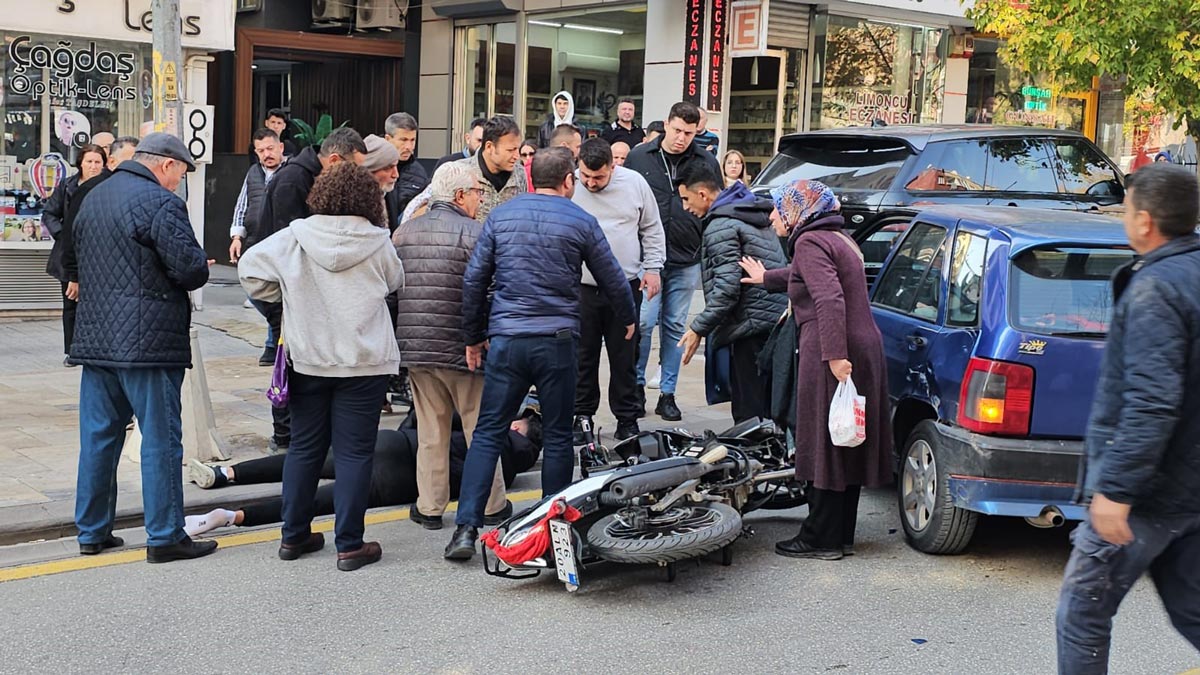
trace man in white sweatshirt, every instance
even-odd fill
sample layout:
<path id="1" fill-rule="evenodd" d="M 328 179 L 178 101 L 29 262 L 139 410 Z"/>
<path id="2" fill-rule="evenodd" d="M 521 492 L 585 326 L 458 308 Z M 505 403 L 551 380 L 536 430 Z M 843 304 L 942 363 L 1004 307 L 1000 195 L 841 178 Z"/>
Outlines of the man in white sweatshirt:
<path id="1" fill-rule="evenodd" d="M 638 173 L 615 165 L 609 142 L 594 137 L 581 145 L 578 158 L 577 183 L 586 189 L 575 189 L 573 201 L 598 220 L 613 253 L 629 281 L 639 311 L 644 288 L 648 297 L 654 297 L 662 287 L 659 274 L 666 257 L 666 240 L 655 197 L 646 180 Z M 623 440 L 639 433 L 637 419 L 645 410 L 639 395 L 636 370 L 639 338 L 624 339 L 625 330 L 609 301 L 585 265 L 582 276 L 579 363 L 575 402 L 575 444 L 583 444 L 583 426 L 591 427 L 591 418 L 598 410 L 600 398 L 599 362 L 602 343 L 606 347 L 610 366 L 609 406 L 617 420 L 616 439 Z"/>

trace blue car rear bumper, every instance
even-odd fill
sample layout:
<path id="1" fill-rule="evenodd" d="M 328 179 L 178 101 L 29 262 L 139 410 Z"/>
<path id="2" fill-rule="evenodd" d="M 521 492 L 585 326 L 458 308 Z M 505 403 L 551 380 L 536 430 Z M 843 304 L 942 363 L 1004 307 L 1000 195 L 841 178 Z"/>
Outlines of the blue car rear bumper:
<path id="1" fill-rule="evenodd" d="M 990 515 L 1035 518 L 1048 506 L 1057 507 L 1066 520 L 1083 520 L 1086 515 L 1086 507 L 1070 503 L 1075 489 L 1073 485 L 1000 481 L 969 477 L 949 477 L 949 488 L 955 507 Z"/>
<path id="2" fill-rule="evenodd" d="M 1086 507 L 1072 503 L 1083 441 L 1032 439 L 1013 439 L 980 435 L 947 424 L 937 424 L 941 439 L 940 461 L 948 475 L 949 490 L 955 506 L 984 514 L 1019 517 L 1038 517 L 1048 505 L 1058 508 L 1067 520 L 1082 520 L 1086 514 Z"/>

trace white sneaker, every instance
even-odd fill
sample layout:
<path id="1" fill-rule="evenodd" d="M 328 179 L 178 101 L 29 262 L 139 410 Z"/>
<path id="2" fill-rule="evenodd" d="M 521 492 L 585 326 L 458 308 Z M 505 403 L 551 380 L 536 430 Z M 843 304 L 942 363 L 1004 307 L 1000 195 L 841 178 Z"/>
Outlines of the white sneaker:
<path id="1" fill-rule="evenodd" d="M 186 470 L 186 479 L 203 489 L 209 489 L 216 483 L 216 471 L 218 470 L 208 466 L 194 458 L 189 460 Z"/>
<path id="2" fill-rule="evenodd" d="M 255 307 L 254 306 L 249 298 L 248 298 L 243 302 L 243 307 L 247 309 L 252 309 Z"/>
<path id="3" fill-rule="evenodd" d="M 653 389 L 659 389 L 661 381 L 661 366 L 656 371 L 655 375 L 647 382 L 647 387 Z"/>

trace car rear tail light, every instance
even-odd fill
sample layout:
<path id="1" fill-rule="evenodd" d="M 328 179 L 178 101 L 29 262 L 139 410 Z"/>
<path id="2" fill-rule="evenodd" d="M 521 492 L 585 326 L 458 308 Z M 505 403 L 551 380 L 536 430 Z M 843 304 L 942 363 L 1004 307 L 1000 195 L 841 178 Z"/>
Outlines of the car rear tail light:
<path id="1" fill-rule="evenodd" d="M 1012 363 L 979 358 L 971 358 L 964 374 L 959 402 L 958 424 L 964 428 L 977 433 L 998 435 L 1025 436 L 1029 434 L 1034 382 L 1034 370 L 1028 366 Z"/>

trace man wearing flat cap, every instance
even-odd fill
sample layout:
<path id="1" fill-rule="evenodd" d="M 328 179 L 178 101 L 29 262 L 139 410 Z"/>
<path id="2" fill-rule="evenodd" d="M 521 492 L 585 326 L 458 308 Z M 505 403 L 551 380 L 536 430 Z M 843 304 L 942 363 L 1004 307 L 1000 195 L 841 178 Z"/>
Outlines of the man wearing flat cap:
<path id="1" fill-rule="evenodd" d="M 75 340 L 68 361 L 82 366 L 79 409 L 80 453 L 75 517 L 81 554 L 92 555 L 125 543 L 112 534 L 116 502 L 116 470 L 129 422 L 136 416 L 141 432 L 141 470 L 148 562 L 159 563 L 200 557 L 215 551 L 216 541 L 194 542 L 183 531 L 181 390 L 185 369 L 191 367 L 189 291 L 199 289 L 209 280 L 209 261 L 195 237 L 184 201 L 173 192 L 195 165 L 182 140 L 165 133 L 151 133 L 142 140 L 132 158 L 118 166 L 111 177 L 91 191 L 75 221 L 73 232 L 80 290 Z"/>

